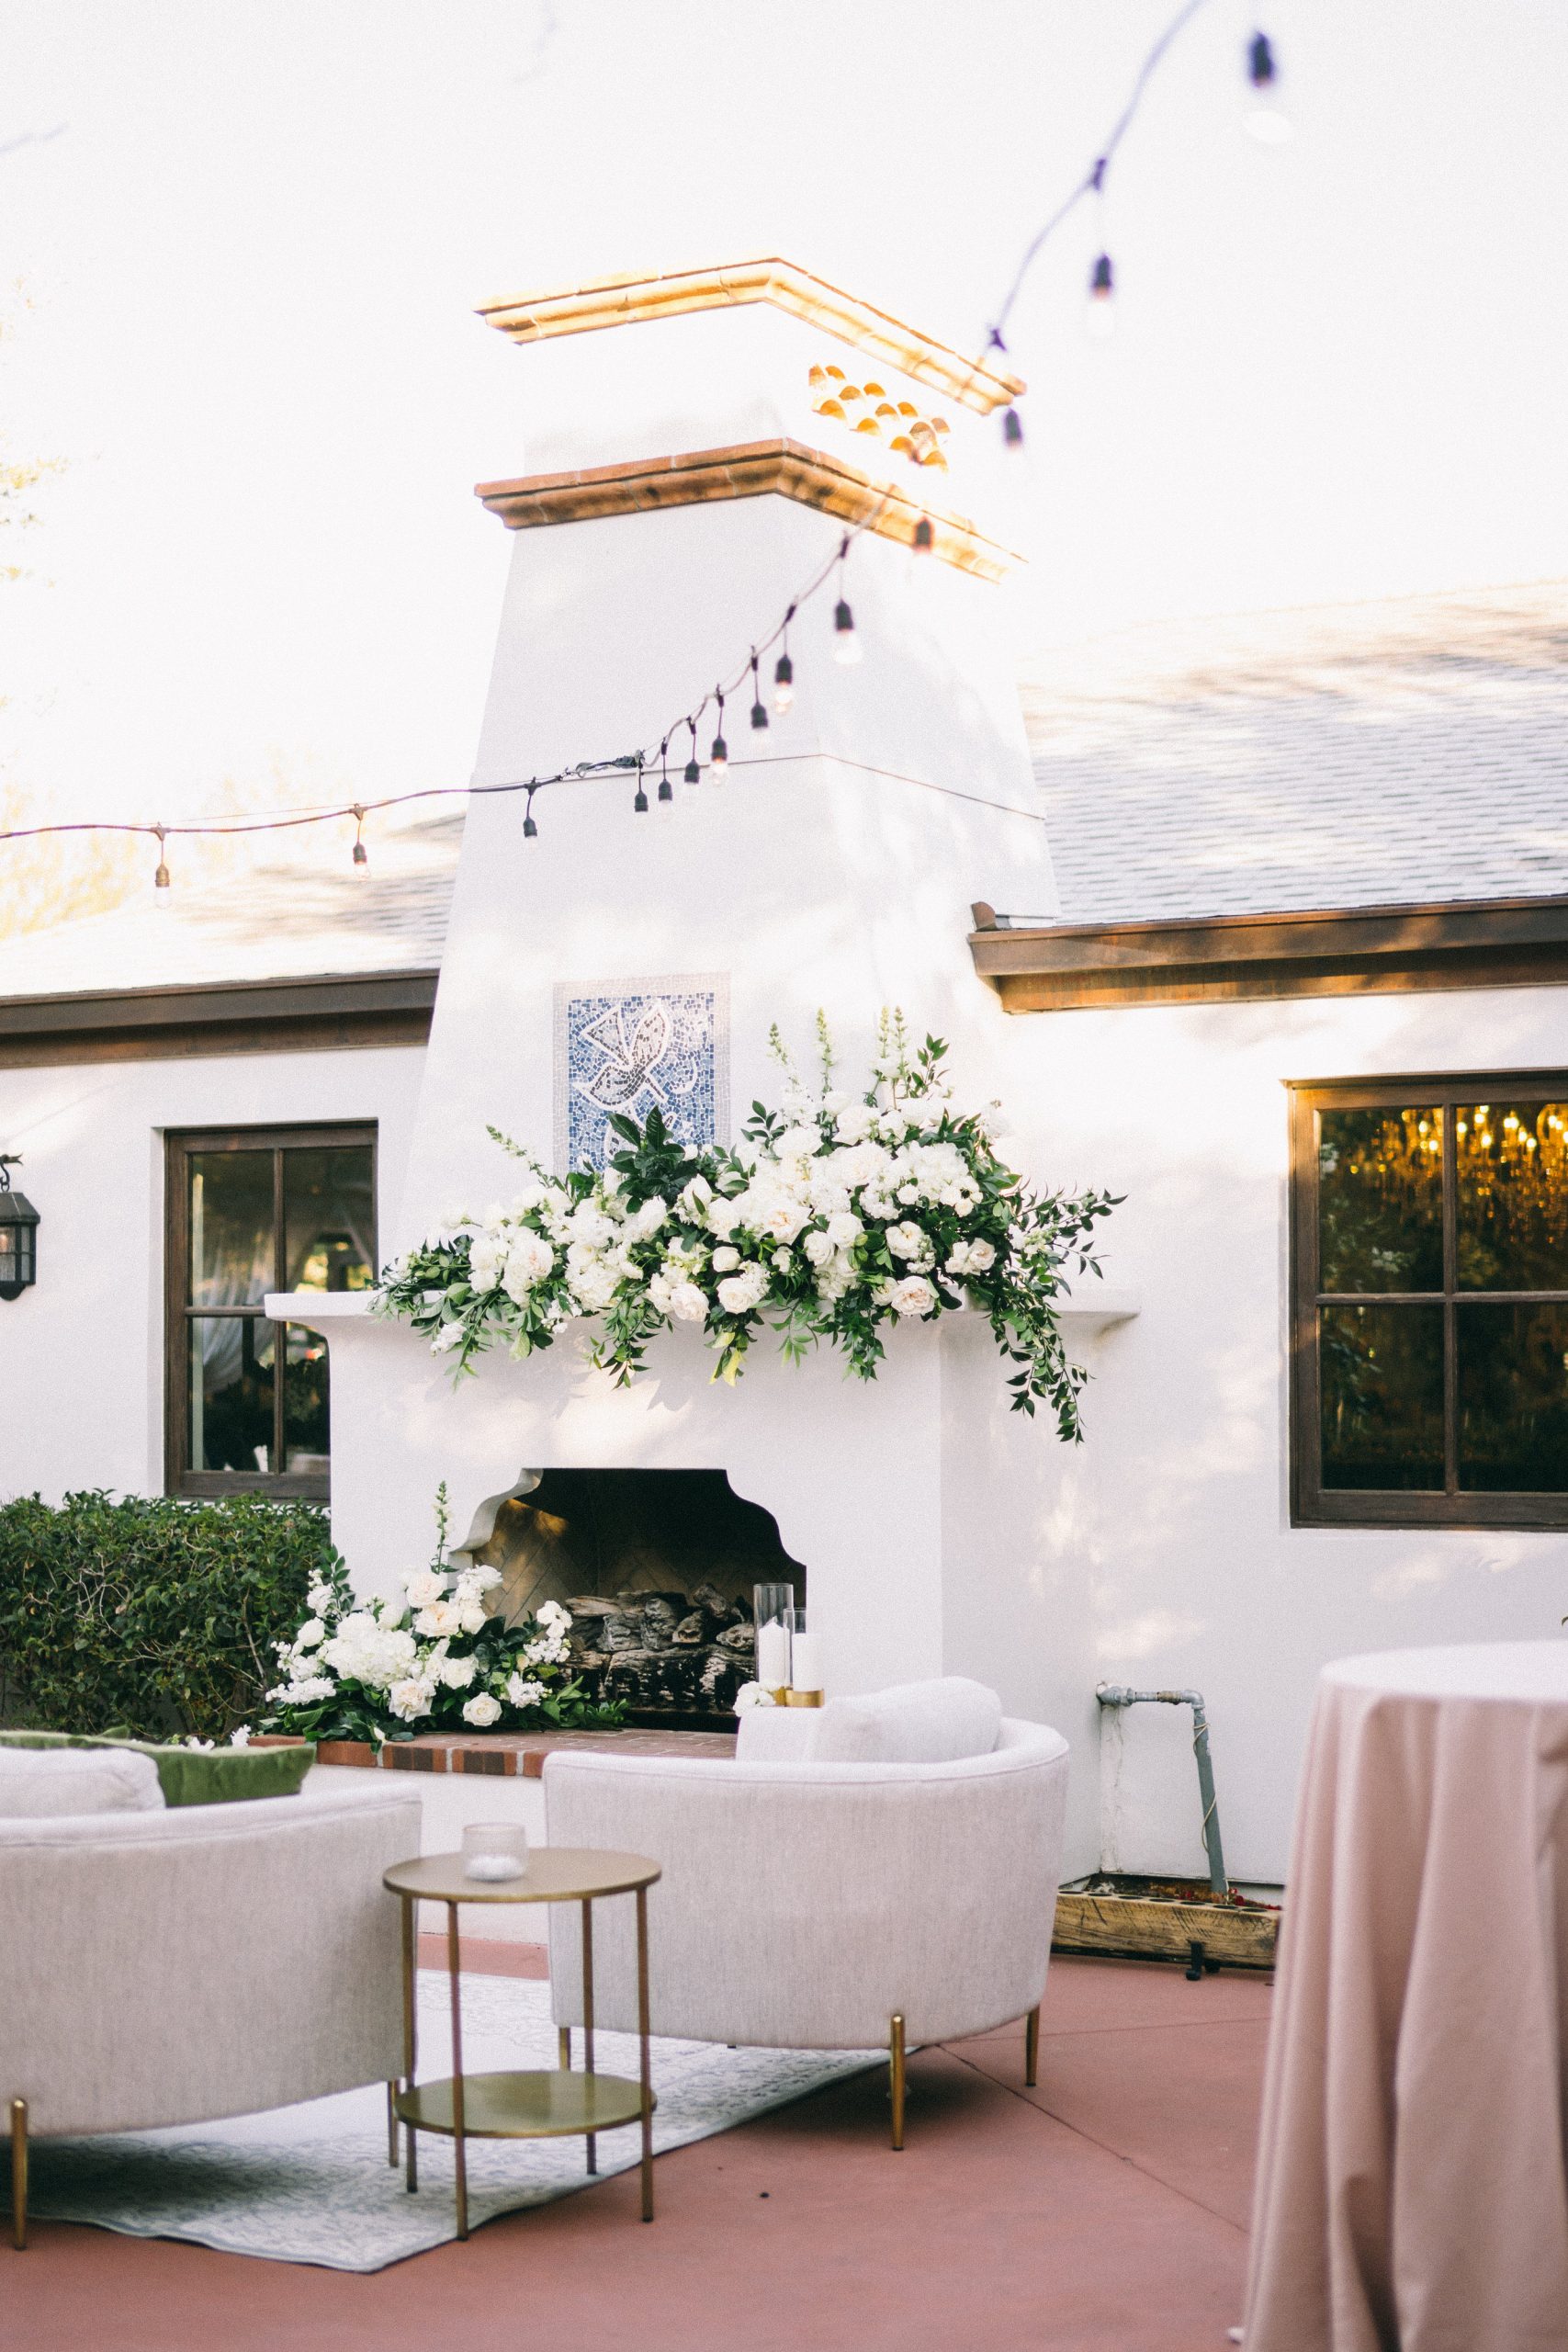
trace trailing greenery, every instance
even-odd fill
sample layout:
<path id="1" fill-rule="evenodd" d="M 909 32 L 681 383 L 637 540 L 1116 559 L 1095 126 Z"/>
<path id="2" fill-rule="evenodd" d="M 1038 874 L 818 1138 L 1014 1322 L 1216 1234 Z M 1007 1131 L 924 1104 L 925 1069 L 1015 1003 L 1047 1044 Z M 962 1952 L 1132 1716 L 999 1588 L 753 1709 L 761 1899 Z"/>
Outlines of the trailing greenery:
<path id="1" fill-rule="evenodd" d="M 153 1740 L 192 1735 L 216 1740 L 255 1718 L 275 1672 L 275 1647 L 299 1624 L 310 1588 L 339 1568 L 323 1507 L 243 1495 L 209 1503 L 113 1496 L 98 1490 L 73 1493 L 56 1509 L 33 1494 L 0 1506 L 0 1716 L 13 1724 L 78 1733 L 118 1731 Z"/>

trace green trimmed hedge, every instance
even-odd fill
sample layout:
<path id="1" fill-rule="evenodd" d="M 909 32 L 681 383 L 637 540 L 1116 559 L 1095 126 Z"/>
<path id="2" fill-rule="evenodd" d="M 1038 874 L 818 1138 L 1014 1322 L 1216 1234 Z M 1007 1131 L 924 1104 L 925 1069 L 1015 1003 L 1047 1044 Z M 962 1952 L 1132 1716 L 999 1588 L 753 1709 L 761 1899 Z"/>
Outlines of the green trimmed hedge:
<path id="1" fill-rule="evenodd" d="M 261 1713 L 265 1691 L 277 1679 L 274 1644 L 292 1637 L 306 1612 L 306 1590 L 333 1557 L 327 1515 L 322 1506 L 241 1496 L 201 1504 L 86 1491 L 69 1495 L 58 1509 L 28 1496 L 0 1506 L 0 1721 L 87 1735 L 114 1730 L 153 1740 L 191 1734 L 217 1740 Z"/>

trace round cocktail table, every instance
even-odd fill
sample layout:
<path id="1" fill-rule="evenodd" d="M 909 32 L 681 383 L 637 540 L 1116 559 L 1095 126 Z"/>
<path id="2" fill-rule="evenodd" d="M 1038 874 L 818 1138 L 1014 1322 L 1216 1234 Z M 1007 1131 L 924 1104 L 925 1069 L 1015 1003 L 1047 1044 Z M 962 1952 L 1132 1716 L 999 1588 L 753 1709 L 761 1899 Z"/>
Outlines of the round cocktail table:
<path id="1" fill-rule="evenodd" d="M 498 1883 L 467 1878 L 459 1853 L 413 1858 L 385 1871 L 383 1884 L 401 1898 L 404 2007 L 404 2076 L 392 2102 L 393 2163 L 397 2122 L 407 2129 L 406 2177 L 409 2191 L 417 2189 L 416 2134 L 422 2129 L 451 2136 L 455 2144 L 457 2238 L 468 2235 L 465 2148 L 467 2137 L 586 2136 L 588 2171 L 596 2171 L 596 2133 L 640 2120 L 642 2220 L 653 2218 L 651 2119 L 654 2106 L 649 2066 L 647 1889 L 661 1876 L 660 1865 L 642 1856 L 590 1849 L 544 1847 L 531 1850 L 525 1873 Z M 458 1905 L 570 1902 L 581 1905 L 584 2069 L 579 2074 L 570 2067 L 570 2030 L 560 2029 L 561 2064 L 558 2070 L 464 2075 L 462 2062 Z M 638 2082 L 594 2071 L 592 1903 L 626 1892 L 636 1896 L 640 2065 Z M 416 2086 L 417 1904 L 422 1900 L 446 1904 L 453 2070 L 449 2078 Z"/>

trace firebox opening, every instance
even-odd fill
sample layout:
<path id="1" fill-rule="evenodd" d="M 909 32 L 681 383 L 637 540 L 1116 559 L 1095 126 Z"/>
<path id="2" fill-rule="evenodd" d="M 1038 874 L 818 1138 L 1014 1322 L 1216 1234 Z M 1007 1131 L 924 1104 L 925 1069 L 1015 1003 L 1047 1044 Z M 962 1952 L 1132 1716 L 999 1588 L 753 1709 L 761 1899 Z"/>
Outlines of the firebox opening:
<path id="1" fill-rule="evenodd" d="M 640 1727 L 723 1729 L 732 1725 L 734 1694 L 755 1673 L 751 1590 L 757 1582 L 790 1581 L 804 1606 L 807 1571 L 785 1553 L 771 1513 L 736 1494 L 720 1470 L 548 1469 L 497 1506 L 492 1532 L 471 1556 L 502 1572 L 493 1605 L 508 1621 L 531 1613 L 550 1599 L 571 1610 L 574 1667 L 591 1693 L 626 1703 L 628 1724 Z"/>

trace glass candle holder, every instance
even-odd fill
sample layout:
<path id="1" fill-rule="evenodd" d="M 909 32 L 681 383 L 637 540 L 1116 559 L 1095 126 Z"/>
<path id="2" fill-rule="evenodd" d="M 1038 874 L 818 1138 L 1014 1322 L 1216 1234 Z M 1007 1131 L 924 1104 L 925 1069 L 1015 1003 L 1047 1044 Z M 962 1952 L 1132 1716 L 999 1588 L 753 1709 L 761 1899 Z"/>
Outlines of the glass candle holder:
<path id="1" fill-rule="evenodd" d="M 793 1584 L 771 1583 L 754 1586 L 754 1610 L 756 1649 L 755 1673 L 757 1681 L 778 1701 L 791 1682 L 790 1622 L 795 1600 Z"/>
<path id="2" fill-rule="evenodd" d="M 479 1883 L 499 1883 L 525 1875 L 528 1862 L 528 1837 L 525 1826 L 516 1822 L 468 1824 L 463 1830 L 461 1852 L 464 1876 Z"/>
<path id="3" fill-rule="evenodd" d="M 792 1705 L 821 1706 L 823 1692 L 819 1634 L 808 1627 L 807 1608 L 797 1606 L 787 1612 L 790 1645 L 791 1684 L 786 1702 Z"/>

